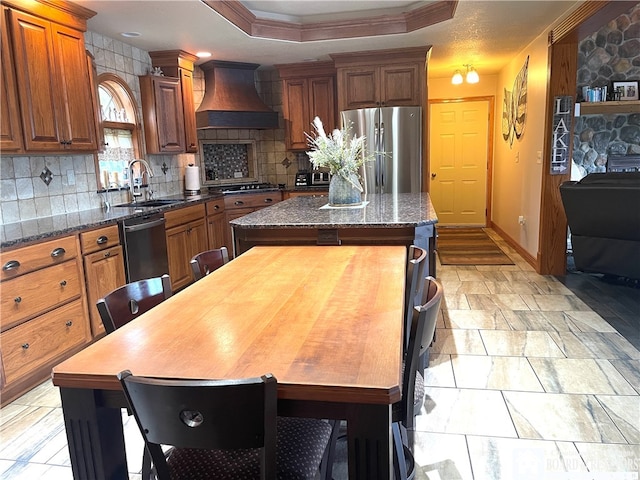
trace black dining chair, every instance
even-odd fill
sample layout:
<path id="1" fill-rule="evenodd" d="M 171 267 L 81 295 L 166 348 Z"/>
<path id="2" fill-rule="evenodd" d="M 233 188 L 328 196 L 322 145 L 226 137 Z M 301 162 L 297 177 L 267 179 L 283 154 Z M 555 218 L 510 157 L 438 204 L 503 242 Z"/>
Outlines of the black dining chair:
<path id="1" fill-rule="evenodd" d="M 126 369 L 118 375 L 128 403 L 138 425 L 153 463 L 157 480 L 227 479 L 231 480 L 254 479 L 316 479 L 332 431 L 327 421 L 313 419 L 277 417 L 277 379 L 269 373 L 258 378 L 226 380 L 161 379 L 135 376 Z"/>
<path id="2" fill-rule="evenodd" d="M 97 301 L 97 308 L 106 331 L 109 334 L 172 296 L 172 289 L 169 275 L 165 274 L 160 277 L 145 279 L 129 283 L 112 291 Z"/>
<path id="3" fill-rule="evenodd" d="M 394 466 L 396 478 L 400 480 L 410 480 L 415 473 L 413 454 L 413 444 L 415 428 L 415 417 L 419 412 L 424 401 L 424 381 L 420 366 L 420 354 L 423 349 L 423 345 L 430 345 L 432 341 L 443 295 L 442 284 L 432 277 L 426 277 L 423 282 L 420 306 L 413 307 L 412 320 L 409 332 L 409 343 L 405 354 L 403 368 L 402 400 L 393 405 L 392 409 L 394 446 Z"/>
<path id="4" fill-rule="evenodd" d="M 195 281 L 197 281 L 223 265 L 229 262 L 228 250 L 224 246 L 219 248 L 206 251 L 196 254 L 190 261 Z"/>
<path id="5" fill-rule="evenodd" d="M 403 351 L 406 351 L 408 344 L 410 327 L 411 325 L 413 308 L 419 304 L 424 283 L 427 254 L 426 250 L 411 244 L 408 248 L 408 253 L 406 270 L 405 291 L 405 296 L 404 301 L 405 311 L 404 342 Z"/>
<path id="6" fill-rule="evenodd" d="M 392 405 L 392 423 L 394 472 L 396 480 L 411 480 L 415 474 L 413 447 L 415 424 L 415 418 L 419 413 L 424 402 L 425 391 L 423 374 L 420 368 L 420 354 L 423 349 L 423 345 L 430 345 L 432 341 L 443 295 L 442 284 L 432 277 L 422 278 L 418 304 L 411 309 L 411 321 L 408 327 L 408 344 L 404 353 L 402 379 L 402 400 Z M 336 442 L 344 437 L 344 425 L 337 424 L 334 429 L 329 450 L 329 464 L 325 480 L 330 480 L 336 449 Z M 335 433 L 340 428 L 340 434 Z"/>

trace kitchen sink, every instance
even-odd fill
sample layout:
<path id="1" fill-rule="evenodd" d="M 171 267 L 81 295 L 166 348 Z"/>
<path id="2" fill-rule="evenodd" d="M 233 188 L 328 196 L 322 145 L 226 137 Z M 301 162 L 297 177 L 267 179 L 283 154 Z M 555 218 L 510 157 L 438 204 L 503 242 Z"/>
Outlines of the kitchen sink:
<path id="1" fill-rule="evenodd" d="M 173 204 L 183 202 L 185 201 L 181 199 L 155 199 L 152 200 L 133 202 L 115 205 L 117 207 L 141 208 L 144 207 L 159 207 Z"/>

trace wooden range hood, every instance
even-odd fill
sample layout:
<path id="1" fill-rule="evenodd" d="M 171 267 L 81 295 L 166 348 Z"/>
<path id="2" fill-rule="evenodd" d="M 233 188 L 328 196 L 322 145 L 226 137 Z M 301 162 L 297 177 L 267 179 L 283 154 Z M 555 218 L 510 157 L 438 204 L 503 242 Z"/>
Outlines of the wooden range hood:
<path id="1" fill-rule="evenodd" d="M 196 125 L 197 129 L 220 128 L 269 129 L 278 127 L 278 114 L 265 105 L 259 96 L 255 88 L 254 72 L 260 66 L 256 64 L 211 60 L 200 65 L 205 75 L 205 94 L 202 102 L 196 113 Z"/>

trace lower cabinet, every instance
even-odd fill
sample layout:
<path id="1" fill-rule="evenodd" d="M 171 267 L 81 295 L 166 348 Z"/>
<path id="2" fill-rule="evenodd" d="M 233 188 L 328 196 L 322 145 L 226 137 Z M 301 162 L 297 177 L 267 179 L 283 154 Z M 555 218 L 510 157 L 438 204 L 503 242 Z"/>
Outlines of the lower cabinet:
<path id="1" fill-rule="evenodd" d="M 225 209 L 224 198 L 206 202 L 206 217 L 208 240 L 208 249 L 216 249 L 225 246 L 229 250 L 231 250 L 231 241 L 228 235 L 228 229 Z"/>
<path id="2" fill-rule="evenodd" d="M 205 221 L 205 204 L 200 204 L 165 213 L 165 222 L 169 271 L 171 279 L 171 285 L 174 292 L 190 284 L 193 280 L 193 275 L 189 262 L 194 255 L 208 249 L 207 227 Z"/>
<path id="3" fill-rule="evenodd" d="M 84 284 L 85 284 L 78 235 L 73 235 L 0 253 L 0 263 L 2 267 L 0 291 L 2 314 L 0 318 L 0 342 L 1 346 L 0 367 L 1 400 L 4 405 L 48 378 L 53 366 L 81 349 L 91 341 Z"/>
<path id="4" fill-rule="evenodd" d="M 80 234 L 86 281 L 88 305 L 92 335 L 94 338 L 104 334 L 105 330 L 96 306 L 97 301 L 108 293 L 126 283 L 123 249 L 119 241 L 118 225 L 111 226 L 86 232 Z"/>
<path id="5" fill-rule="evenodd" d="M 224 199 L 226 215 L 226 229 L 230 244 L 233 243 L 233 236 L 232 229 L 228 222 L 232 220 L 269 206 L 281 201 L 282 199 L 282 192 L 278 190 L 261 193 L 252 193 L 230 194 L 225 195 Z M 235 249 L 233 244 L 228 247 L 230 259 L 235 256 Z"/>

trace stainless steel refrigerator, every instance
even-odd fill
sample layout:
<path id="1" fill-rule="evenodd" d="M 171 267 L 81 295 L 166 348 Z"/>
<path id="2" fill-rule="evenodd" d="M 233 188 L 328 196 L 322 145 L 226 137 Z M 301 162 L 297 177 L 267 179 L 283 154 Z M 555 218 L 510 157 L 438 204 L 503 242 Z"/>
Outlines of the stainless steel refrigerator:
<path id="1" fill-rule="evenodd" d="M 365 193 L 411 193 L 422 192 L 422 107 L 379 107 L 344 111 L 340 113 L 343 127 L 350 125 L 350 135 L 364 136 L 368 151 L 375 153 L 375 161 L 366 162 L 360 170 Z"/>

